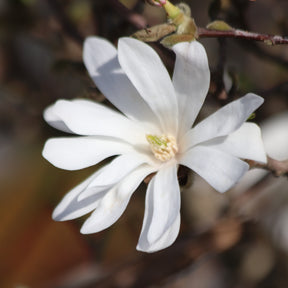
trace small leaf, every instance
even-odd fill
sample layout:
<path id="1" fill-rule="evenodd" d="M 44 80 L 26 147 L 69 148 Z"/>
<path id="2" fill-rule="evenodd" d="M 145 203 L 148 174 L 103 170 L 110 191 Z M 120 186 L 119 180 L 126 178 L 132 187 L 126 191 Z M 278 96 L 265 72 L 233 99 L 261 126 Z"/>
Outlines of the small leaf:
<path id="1" fill-rule="evenodd" d="M 268 39 L 264 40 L 264 43 L 269 46 L 272 46 L 273 44 L 272 40 Z"/>
<path id="2" fill-rule="evenodd" d="M 230 25 L 225 22 L 221 20 L 216 20 L 212 22 L 207 25 L 206 28 L 210 30 L 225 31 L 230 31 L 234 30 Z"/>
<path id="3" fill-rule="evenodd" d="M 140 30 L 130 36 L 132 37 L 145 42 L 153 42 L 157 41 L 170 34 L 176 31 L 176 27 L 174 24 L 170 24 L 164 23 L 166 24 L 162 24 L 154 26 L 150 28 Z"/>
<path id="4" fill-rule="evenodd" d="M 254 114 L 253 112 L 248 118 L 247 120 L 253 120 L 256 116 L 255 112 Z"/>
<path id="5" fill-rule="evenodd" d="M 194 35 L 190 34 L 173 34 L 173 35 L 165 37 L 161 42 L 162 45 L 168 48 L 170 48 L 176 44 L 182 42 L 190 42 L 194 40 L 196 40 L 195 39 Z"/>

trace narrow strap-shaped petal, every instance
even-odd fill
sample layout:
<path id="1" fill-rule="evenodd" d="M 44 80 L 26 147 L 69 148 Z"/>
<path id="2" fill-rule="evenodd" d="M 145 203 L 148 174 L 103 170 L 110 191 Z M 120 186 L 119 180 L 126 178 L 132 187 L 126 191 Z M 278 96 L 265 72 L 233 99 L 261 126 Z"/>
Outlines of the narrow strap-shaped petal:
<path id="1" fill-rule="evenodd" d="M 59 117 L 54 113 L 53 112 L 54 104 L 49 106 L 44 110 L 43 115 L 44 120 L 52 127 L 67 133 L 73 133 L 67 126 L 60 117 Z"/>
<path id="2" fill-rule="evenodd" d="M 81 233 L 86 234 L 91 233 L 95 233 L 105 229 L 110 226 L 118 220 L 125 210 L 129 201 L 131 196 L 136 189 L 147 175 L 155 171 L 147 165 L 143 166 L 139 167 L 126 177 L 117 185 L 110 190 L 99 202 L 99 204 L 96 209 L 88 219 L 86 220 L 81 229 Z"/>
<path id="3" fill-rule="evenodd" d="M 167 232 L 173 226 L 173 231 L 175 230 L 174 223 L 179 214 L 180 208 L 180 191 L 177 176 L 177 164 L 173 165 L 169 165 L 160 169 L 157 174 L 153 177 L 148 186 L 146 194 L 145 207 L 144 219 L 139 242 L 141 243 L 139 247 L 152 247 L 162 239 Z M 166 247 L 158 247 L 160 250 Z M 164 246 L 168 242 L 164 241 Z"/>
<path id="4" fill-rule="evenodd" d="M 104 39 L 97 37 L 89 37 L 84 41 L 83 55 L 83 59 L 86 67 L 91 77 L 96 85 L 109 101 L 115 105 L 120 111 L 130 118 L 139 120 L 141 122 L 155 122 L 156 118 L 147 103 L 143 100 L 122 69 L 119 64 L 117 56 L 117 50 L 111 43 Z"/>
<path id="5" fill-rule="evenodd" d="M 190 42 L 182 42 L 175 45 L 172 48 L 176 55 L 176 59 L 173 76 L 173 83 L 178 100 L 179 114 L 179 123 L 181 123 L 181 131 L 179 131 L 180 136 L 191 128 L 202 106 L 208 91 L 210 82 L 210 74 L 207 55 L 203 45 L 196 41 Z"/>
<path id="6" fill-rule="evenodd" d="M 103 105 L 87 100 L 76 100 L 72 101 L 62 100 L 58 100 L 51 108 L 54 115 L 60 118 L 70 130 L 79 135 L 93 135 L 117 137 L 125 141 L 132 142 L 133 144 L 138 143 L 146 143 L 145 134 L 145 130 L 142 130 L 140 126 L 123 115 Z"/>
<path id="7" fill-rule="evenodd" d="M 270 118 L 264 121 L 261 125 L 262 136 L 265 148 L 266 154 L 275 159 L 280 161 L 285 160 L 288 158 L 288 115 L 287 110 Z"/>
<path id="8" fill-rule="evenodd" d="M 139 240 L 137 246 L 137 250 L 150 253 L 158 251 L 166 248 L 173 244 L 177 237 L 179 233 L 181 217 L 179 212 L 174 222 L 158 240 L 152 243 L 148 241 L 147 237 L 147 233 L 142 232 Z"/>
<path id="9" fill-rule="evenodd" d="M 227 136 L 215 138 L 205 143 L 201 144 L 214 149 L 220 150 L 224 152 L 243 159 L 248 159 L 265 163 L 267 162 L 266 155 L 263 143 L 261 136 L 261 131 L 259 127 L 255 123 L 251 123 L 245 122 L 239 129 Z"/>
<path id="10" fill-rule="evenodd" d="M 125 153 L 129 152 L 133 152 L 132 147 L 125 143 L 118 141 L 114 139 L 110 139 L 91 137 L 67 137 L 65 138 L 51 138 L 46 142 L 42 153 L 43 157 L 55 166 L 62 169 L 71 170 L 75 170 L 85 168 L 96 164 L 108 157 Z"/>
<path id="11" fill-rule="evenodd" d="M 118 109 L 128 116 L 132 115 L 136 112 L 141 112 L 140 108 L 143 103 L 146 104 L 141 98 L 139 94 L 121 68 L 118 61 L 116 48 L 108 41 L 106 39 L 98 37 L 87 37 L 84 43 L 83 50 L 83 61 L 91 77 L 96 85 L 109 101 L 115 105 Z M 138 108 L 139 111 L 134 110 Z"/>
<path id="12" fill-rule="evenodd" d="M 148 161 L 148 156 L 142 154 L 136 153 L 127 154 L 121 155 L 117 157 L 103 169 L 101 173 L 94 178 L 88 186 L 88 187 L 99 186 L 107 186 L 112 185 L 118 182 L 131 172 L 133 170 L 142 164 Z M 84 198 L 88 196 L 84 194 L 79 195 Z"/>
<path id="13" fill-rule="evenodd" d="M 81 201 L 78 200 L 79 195 L 86 190 L 89 184 L 97 175 L 100 172 L 98 171 L 93 174 L 66 194 L 61 201 L 54 210 L 52 216 L 54 220 L 59 221 L 64 221 L 74 219 L 82 216 L 90 212 L 96 208 L 98 204 L 97 203 L 98 201 L 103 195 L 106 191 L 102 188 L 93 188 L 93 195 L 90 197 L 88 197 Z"/>
<path id="14" fill-rule="evenodd" d="M 241 127 L 241 126 L 248 118 L 263 102 L 263 98 L 254 94 L 250 93 L 243 97 L 228 104 L 223 107 L 202 121 L 198 124 L 185 135 L 182 144 L 182 151 L 184 151 L 195 145 L 214 138 L 227 135 L 235 131 Z"/>
<path id="15" fill-rule="evenodd" d="M 169 133 L 175 136 L 177 132 L 178 123 L 178 105 L 173 85 L 169 75 L 166 69 L 158 55 L 151 47 L 144 43 L 135 39 L 129 38 L 122 38 L 119 40 L 118 49 L 119 61 L 121 66 L 142 97 L 151 108 L 159 119 L 163 129 L 164 129 L 163 133 Z"/>
<path id="16" fill-rule="evenodd" d="M 198 174 L 208 182 L 215 189 L 220 192 L 225 192 L 238 182 L 239 180 L 249 168 L 249 165 L 245 162 L 239 159 L 234 156 L 227 154 L 219 150 L 213 149 L 209 147 L 197 146 L 183 154 L 179 161 L 182 165 L 186 166 L 191 169 Z"/>

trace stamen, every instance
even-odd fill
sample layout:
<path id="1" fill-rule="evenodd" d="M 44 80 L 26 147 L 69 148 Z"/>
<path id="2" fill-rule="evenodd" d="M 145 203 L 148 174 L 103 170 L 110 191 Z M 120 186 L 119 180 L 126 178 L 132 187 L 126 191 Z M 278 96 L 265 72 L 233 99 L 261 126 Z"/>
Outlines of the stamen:
<path id="1" fill-rule="evenodd" d="M 146 135 L 146 138 L 155 157 L 156 158 L 161 161 L 167 161 L 174 157 L 178 150 L 176 140 L 173 136 L 169 135 L 163 135 L 159 136 L 155 135 Z"/>

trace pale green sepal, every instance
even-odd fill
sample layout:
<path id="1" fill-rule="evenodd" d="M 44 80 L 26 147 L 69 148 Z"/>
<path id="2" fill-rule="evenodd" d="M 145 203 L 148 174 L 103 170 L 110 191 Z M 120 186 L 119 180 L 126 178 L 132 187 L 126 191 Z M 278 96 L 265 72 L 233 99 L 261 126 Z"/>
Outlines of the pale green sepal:
<path id="1" fill-rule="evenodd" d="M 230 31 L 234 30 L 230 25 L 225 22 L 221 20 L 216 20 L 212 22 L 207 25 L 206 28 L 210 30 L 223 31 Z"/>
<path id="2" fill-rule="evenodd" d="M 160 43 L 167 48 L 170 48 L 178 43 L 183 42 L 190 42 L 195 40 L 195 36 L 191 34 L 173 34 L 173 35 L 165 37 Z"/>

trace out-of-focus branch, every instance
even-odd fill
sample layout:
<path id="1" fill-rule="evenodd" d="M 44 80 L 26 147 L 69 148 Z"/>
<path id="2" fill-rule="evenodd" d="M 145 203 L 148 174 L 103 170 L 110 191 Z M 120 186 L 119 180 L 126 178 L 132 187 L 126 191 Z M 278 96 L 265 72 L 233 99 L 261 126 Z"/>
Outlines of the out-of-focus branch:
<path id="1" fill-rule="evenodd" d="M 272 158 L 268 156 L 267 159 L 267 163 L 265 164 L 254 161 L 248 160 L 247 161 L 251 168 L 260 168 L 265 169 L 271 172 L 276 176 L 288 176 L 288 159 L 283 161 L 280 161 Z"/>
<path id="2" fill-rule="evenodd" d="M 112 8 L 114 8 L 118 13 L 119 14 L 131 24 L 137 28 L 138 29 L 142 29 L 147 27 L 147 22 L 145 18 L 141 15 L 137 13 L 136 13 L 129 9 L 120 2 L 117 0 L 109 0 L 109 2 Z"/>
<path id="3" fill-rule="evenodd" d="M 222 105 L 224 102 L 228 100 L 228 94 L 225 87 L 224 78 L 224 73 L 226 62 L 226 43 L 225 39 L 221 38 L 218 39 L 219 45 L 219 49 L 218 55 L 219 53 L 218 62 L 216 68 L 212 70 L 211 75 L 210 93 L 217 99 L 221 101 Z"/>
<path id="4" fill-rule="evenodd" d="M 230 204 L 229 211 L 229 215 L 236 215 L 241 217 L 242 213 L 242 208 L 247 206 L 253 199 L 264 193 L 268 191 L 265 188 L 270 186 L 273 175 L 278 177 L 281 176 L 288 176 L 288 159 L 283 161 L 279 161 L 274 159 L 270 157 L 267 157 L 267 164 L 260 163 L 255 161 L 246 160 L 248 164 L 249 164 L 251 168 L 261 168 L 269 171 L 272 173 L 269 173 L 260 180 L 241 193 L 236 193 L 232 198 Z M 248 220 L 249 218 L 245 219 Z"/>
<path id="5" fill-rule="evenodd" d="M 288 38 L 277 35 L 260 34 L 260 33 L 251 32 L 238 29 L 233 29 L 226 31 L 212 30 L 204 28 L 199 27 L 198 30 L 198 34 L 199 38 L 206 38 L 210 37 L 221 38 L 238 38 L 242 39 L 258 41 L 263 42 L 268 45 L 288 44 Z"/>
<path id="6" fill-rule="evenodd" d="M 186 268 L 191 266 L 195 268 L 203 261 L 209 260 L 220 252 L 225 251 L 237 243 L 241 238 L 243 231 L 241 218 L 230 217 L 232 218 L 222 218 L 209 229 L 205 232 L 198 234 L 186 233 L 170 247 L 157 253 L 149 254 L 140 253 L 132 257 L 128 257 L 119 264 L 108 268 L 105 274 L 101 279 L 97 278 L 86 281 L 86 285 L 80 286 L 84 288 L 97 287 L 101 288 L 116 287 L 147 287 L 154 286 L 161 287 L 170 280 L 172 276 L 176 277 L 180 272 L 182 273 Z"/>
<path id="7" fill-rule="evenodd" d="M 84 37 L 79 33 L 77 29 L 66 15 L 63 10 L 61 5 L 56 1 L 58 0 L 47 0 L 47 2 L 53 11 L 58 20 L 66 34 L 70 37 L 76 42 L 82 46 L 84 39 Z"/>
<path id="8" fill-rule="evenodd" d="M 259 47 L 258 43 L 256 43 L 252 41 L 248 41 L 240 40 L 239 43 L 248 53 L 251 53 L 262 60 L 267 60 L 276 63 L 276 64 L 281 66 L 286 69 L 288 69 L 288 61 L 282 57 L 279 56 L 268 52 L 260 47 Z"/>
<path id="9" fill-rule="evenodd" d="M 260 90 L 260 89 L 255 93 L 259 95 L 260 95 L 265 98 L 271 95 L 274 96 L 272 95 L 278 94 L 282 94 L 286 96 L 288 95 L 288 81 L 285 81 L 285 82 L 277 84 L 277 85 L 269 89 L 265 90 Z"/>
<path id="10" fill-rule="evenodd" d="M 223 20 L 233 26 L 228 25 L 230 29 L 227 29 L 227 31 L 221 31 L 217 31 L 218 36 L 215 35 L 215 37 L 228 37 L 232 38 L 239 39 L 239 43 L 247 52 L 251 53 L 262 60 L 267 60 L 277 64 L 281 66 L 286 69 L 288 69 L 288 61 L 281 57 L 267 51 L 258 45 L 257 41 L 264 42 L 271 45 L 282 44 L 288 44 L 288 37 L 277 36 L 250 32 L 250 28 L 248 24 L 246 19 L 247 11 L 249 7 L 249 1 L 230 0 L 229 8 L 223 6 L 224 1 L 215 0 L 211 2 L 209 13 L 210 16 L 213 21 L 217 21 L 219 19 Z M 208 29 L 204 29 L 203 34 L 210 33 L 210 37 L 214 37 L 212 31 L 205 31 Z M 225 33 L 230 30 L 229 35 L 225 36 L 220 36 L 221 32 Z M 286 35 L 285 31 L 283 31 L 283 35 Z M 238 29 L 232 28 L 237 26 Z M 213 30 L 219 30 L 218 28 Z M 251 41 L 245 41 L 247 40 L 253 40 Z"/>

